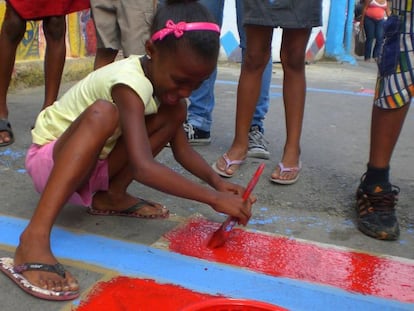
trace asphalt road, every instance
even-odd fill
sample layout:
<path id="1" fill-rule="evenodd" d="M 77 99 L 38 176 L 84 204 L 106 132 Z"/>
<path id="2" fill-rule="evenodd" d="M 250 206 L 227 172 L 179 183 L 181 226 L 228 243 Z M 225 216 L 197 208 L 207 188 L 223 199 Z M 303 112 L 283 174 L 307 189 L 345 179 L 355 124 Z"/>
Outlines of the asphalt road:
<path id="1" fill-rule="evenodd" d="M 275 64 L 271 90 L 271 105 L 265 121 L 265 132 L 272 158 L 265 161 L 266 168 L 254 192 L 259 197 L 248 228 L 284 236 L 351 248 L 356 250 L 410 259 L 414 259 L 414 167 L 412 163 L 414 148 L 412 133 L 414 129 L 414 112 L 410 111 L 392 160 L 391 169 L 392 182 L 402 188 L 397 211 L 401 227 L 401 236 L 398 241 L 390 242 L 379 241 L 365 236 L 355 228 L 355 191 L 368 160 L 370 117 L 376 69 L 374 64 L 361 63 L 357 66 L 328 62 L 320 62 L 307 66 L 308 91 L 302 139 L 302 163 L 303 167 L 299 181 L 290 187 L 271 184 L 268 179 L 272 170 L 280 159 L 284 143 L 285 129 L 282 96 L 282 71 L 279 64 Z M 43 87 L 16 90 L 8 98 L 11 121 L 17 141 L 9 148 L 0 148 L 0 216 L 28 220 L 39 197 L 24 170 L 24 155 L 30 143 L 30 129 L 43 100 Z M 173 212 L 169 220 L 155 222 L 139 219 L 139 226 L 131 227 L 131 219 L 113 217 L 101 219 L 88 215 L 83 208 L 69 205 L 65 207 L 55 225 L 74 230 L 150 245 L 154 243 L 165 233 L 187 218 L 197 213 L 211 220 L 222 222 L 225 216 L 216 214 L 210 207 L 195 202 L 173 197 L 134 183 L 131 187 L 131 192 L 146 198 L 162 202 Z M 216 86 L 216 102 L 211 145 L 195 147 L 211 164 L 229 147 L 233 137 L 237 81 L 240 67 L 236 64 L 220 64 Z M 56 310 L 56 304 L 45 304 L 27 296 L 17 302 L 15 310 Z M 236 183 L 246 184 L 262 160 L 248 159 L 233 179 Z M 158 157 L 159 161 L 188 176 L 186 172 L 174 161 L 170 151 L 167 147 Z M 12 301 L 10 283 L 0 276 L 1 301 Z M 94 270 L 79 280 L 88 285 L 99 279 L 99 272 Z M 12 255 L 13 247 L 0 244 L 0 255 Z M 66 82 L 62 87 L 62 92 L 72 85 Z M 14 241 L 17 236 L 9 236 Z"/>

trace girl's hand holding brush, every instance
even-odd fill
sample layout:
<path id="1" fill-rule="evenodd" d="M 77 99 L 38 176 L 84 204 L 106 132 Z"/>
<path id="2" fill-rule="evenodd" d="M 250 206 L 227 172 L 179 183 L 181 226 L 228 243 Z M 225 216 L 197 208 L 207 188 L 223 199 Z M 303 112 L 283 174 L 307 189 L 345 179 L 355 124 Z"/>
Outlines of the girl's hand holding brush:
<path id="1" fill-rule="evenodd" d="M 226 214 L 230 216 L 234 217 L 238 219 L 238 223 L 242 225 L 246 225 L 251 217 L 251 213 L 252 205 L 256 202 L 256 198 L 253 194 L 246 200 L 244 200 L 241 194 L 236 194 L 228 192 L 219 192 L 214 200 L 215 202 L 211 205 L 217 212 Z"/>

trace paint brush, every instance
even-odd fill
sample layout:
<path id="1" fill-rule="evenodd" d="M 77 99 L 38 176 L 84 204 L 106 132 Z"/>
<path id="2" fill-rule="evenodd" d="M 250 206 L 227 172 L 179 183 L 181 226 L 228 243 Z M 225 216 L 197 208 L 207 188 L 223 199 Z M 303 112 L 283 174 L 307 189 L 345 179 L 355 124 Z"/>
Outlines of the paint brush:
<path id="1" fill-rule="evenodd" d="M 237 224 L 238 220 L 236 217 L 229 216 L 222 224 L 213 234 L 207 245 L 210 248 L 216 248 L 220 247 L 224 244 L 228 237 L 233 227 Z M 264 163 L 261 163 L 250 181 L 247 186 L 242 196 L 243 201 L 246 201 L 248 199 L 257 183 L 264 169 L 265 165 Z"/>

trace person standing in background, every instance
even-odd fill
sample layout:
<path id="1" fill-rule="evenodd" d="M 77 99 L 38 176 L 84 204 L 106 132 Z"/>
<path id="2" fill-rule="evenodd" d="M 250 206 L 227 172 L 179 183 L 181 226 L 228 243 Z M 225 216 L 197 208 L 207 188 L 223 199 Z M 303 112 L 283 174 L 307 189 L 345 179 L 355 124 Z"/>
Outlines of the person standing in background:
<path id="1" fill-rule="evenodd" d="M 94 65 L 94 70 L 113 62 L 120 51 L 122 51 L 124 57 L 128 57 L 132 54 L 141 55 L 145 53 L 145 42 L 148 38 L 149 34 L 149 27 L 156 5 L 156 1 L 150 0 L 142 0 L 138 1 L 132 0 L 90 0 L 92 17 L 96 30 L 97 44 L 97 48 Z"/>
<path id="2" fill-rule="evenodd" d="M 414 50 L 413 46 L 414 26 L 414 15 L 412 5 L 412 0 L 392 0 L 392 14 L 384 24 L 385 34 L 384 47 L 379 54 L 378 67 L 378 74 L 371 118 L 370 152 L 366 171 L 362 176 L 356 194 L 356 205 L 358 229 L 365 234 L 376 239 L 387 240 L 397 240 L 400 234 L 400 230 L 395 208 L 398 200 L 399 188 L 391 184 L 389 175 L 391 158 L 414 95 Z"/>
<path id="3" fill-rule="evenodd" d="M 66 26 L 65 16 L 70 13 L 86 9 L 90 7 L 89 0 L 65 0 L 61 1 L 41 0 L 6 0 L 6 10 L 0 34 L 0 133 L 0 147 L 7 146 L 14 142 L 14 136 L 11 125 L 8 119 L 7 94 L 11 79 L 18 45 L 21 41 L 26 31 L 26 22 L 29 20 L 42 20 L 43 30 L 46 42 L 46 49 L 44 63 L 45 95 L 42 110 L 51 104 L 57 99 L 66 56 L 66 46 L 65 42 Z"/>
<path id="4" fill-rule="evenodd" d="M 322 0 L 297 1 L 293 2 L 288 0 L 276 1 L 244 0 L 244 23 L 247 41 L 245 56 L 242 65 L 237 94 L 237 105 L 235 135 L 231 148 L 212 165 L 216 172 L 225 177 L 231 177 L 245 160 L 248 150 L 248 135 L 252 118 L 260 92 L 263 72 L 270 57 L 274 28 L 279 27 L 283 29 L 280 55 L 283 71 L 283 99 L 285 108 L 286 130 L 286 140 L 282 158 L 269 179 L 276 184 L 294 184 L 298 179 L 301 168 L 300 153 L 300 142 L 306 93 L 305 62 L 305 52 L 312 28 L 322 24 Z"/>
<path id="5" fill-rule="evenodd" d="M 210 77 L 202 83 L 200 87 L 192 93 L 189 99 L 188 117 L 184 127 L 188 137 L 189 143 L 193 145 L 206 145 L 211 143 L 211 137 L 212 115 L 215 104 L 214 88 L 217 75 L 217 68 Z M 270 57 L 263 74 L 261 90 L 249 131 L 249 145 L 248 156 L 258 158 L 268 159 L 270 154 L 267 148 L 267 143 L 264 137 L 264 126 L 263 122 L 269 107 L 269 92 L 272 74 L 272 60 Z M 243 59 L 246 46 L 246 38 L 243 26 L 243 0 L 235 0 L 237 22 L 237 26 L 240 40 L 240 47 L 242 51 L 242 59 Z M 218 24 L 222 25 L 223 20 L 224 0 L 218 0 L 214 1 L 206 0 L 199 2 L 206 6 L 216 19 Z"/>
<path id="6" fill-rule="evenodd" d="M 366 61 L 372 61 L 378 58 L 378 56 L 383 40 L 384 33 L 383 29 L 385 20 L 390 14 L 390 10 L 388 6 L 387 0 L 365 0 L 361 18 L 360 24 L 363 25 L 366 36 L 364 59 Z M 374 41 L 375 40 L 374 50 L 372 49 Z"/>

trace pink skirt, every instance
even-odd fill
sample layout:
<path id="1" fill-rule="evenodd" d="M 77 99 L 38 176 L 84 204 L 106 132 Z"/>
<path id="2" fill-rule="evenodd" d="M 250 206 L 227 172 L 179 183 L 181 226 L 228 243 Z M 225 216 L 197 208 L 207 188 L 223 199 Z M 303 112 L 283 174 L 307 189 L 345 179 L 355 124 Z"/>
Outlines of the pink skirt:
<path id="1" fill-rule="evenodd" d="M 45 187 L 51 172 L 54 166 L 53 153 L 53 149 L 56 142 L 57 141 L 41 146 L 34 144 L 31 145 L 26 154 L 26 169 L 32 180 L 35 188 L 37 192 L 42 193 Z M 87 183 L 71 195 L 67 203 L 84 206 L 91 206 L 94 193 L 98 191 L 107 191 L 109 185 L 108 164 L 108 160 L 98 160 L 97 164 L 91 174 Z"/>

